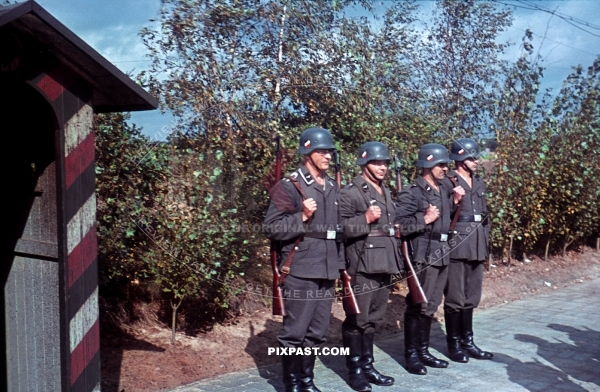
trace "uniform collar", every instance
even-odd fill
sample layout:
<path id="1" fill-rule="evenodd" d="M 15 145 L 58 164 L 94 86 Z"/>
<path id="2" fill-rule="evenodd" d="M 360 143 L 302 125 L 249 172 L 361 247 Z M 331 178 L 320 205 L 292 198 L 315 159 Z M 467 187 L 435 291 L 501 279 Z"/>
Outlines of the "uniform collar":
<path id="1" fill-rule="evenodd" d="M 306 185 L 310 185 L 316 182 L 315 178 L 312 175 L 306 166 L 303 165 L 298 171 L 299 175 L 299 177 L 303 179 L 306 184 Z"/>
<path id="2" fill-rule="evenodd" d="M 472 190 L 476 188 L 477 180 L 479 180 L 479 176 L 477 174 L 473 174 L 471 177 L 472 181 L 472 186 L 470 187 L 466 180 L 459 174 L 454 170 L 452 170 L 448 172 L 448 176 L 451 176 L 457 179 L 457 180 L 461 186 L 466 189 L 468 188 Z"/>
<path id="3" fill-rule="evenodd" d="M 302 178 L 306 185 L 313 185 L 318 188 L 322 188 L 322 186 L 316 182 L 316 180 L 305 165 L 302 165 L 298 171 L 300 179 L 301 178 Z M 334 181 L 325 173 L 324 177 L 324 181 L 328 183 L 326 187 L 330 189 L 334 187 Z"/>
<path id="4" fill-rule="evenodd" d="M 369 195 L 370 199 L 376 199 L 380 201 L 385 203 L 386 195 L 385 196 L 386 188 L 383 183 L 380 185 L 384 194 L 379 194 L 370 182 L 365 179 L 362 175 L 357 175 L 353 181 L 358 188 L 363 192 Z"/>
<path id="5" fill-rule="evenodd" d="M 434 188 L 421 176 L 418 176 L 416 180 L 415 181 L 419 186 L 429 194 L 435 194 L 436 192 Z M 438 187 L 442 186 L 441 185 L 439 181 L 438 182 Z"/>

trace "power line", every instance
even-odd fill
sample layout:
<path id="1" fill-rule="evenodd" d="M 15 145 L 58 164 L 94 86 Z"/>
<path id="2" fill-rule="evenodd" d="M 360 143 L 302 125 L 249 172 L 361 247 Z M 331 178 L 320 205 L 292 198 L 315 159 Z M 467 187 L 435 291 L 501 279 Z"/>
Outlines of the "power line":
<path id="1" fill-rule="evenodd" d="M 540 11 L 545 12 L 557 17 L 562 20 L 576 28 L 589 34 L 600 38 L 600 35 L 585 29 L 579 25 L 582 25 L 591 29 L 600 30 L 600 26 L 591 23 L 581 19 L 573 17 L 564 13 L 542 7 L 534 3 L 530 3 L 523 0 L 514 0 L 525 5 L 519 5 L 512 3 L 507 3 L 503 1 L 494 0 L 494 2 L 508 6 L 518 8 L 536 11 Z"/>
<path id="2" fill-rule="evenodd" d="M 548 38 L 538 34 L 532 32 L 533 35 L 538 37 L 539 38 L 543 38 L 547 41 L 555 43 L 559 45 L 565 46 L 570 48 L 593 56 L 597 56 L 599 54 L 595 53 L 592 53 L 582 49 L 557 41 Z M 512 28 L 521 31 L 525 32 L 527 31 L 514 26 L 509 26 Z"/>
<path id="3" fill-rule="evenodd" d="M 581 24 L 587 27 L 590 27 L 594 29 L 600 30 L 600 25 L 595 25 L 582 19 L 576 18 L 558 11 L 542 7 L 537 4 L 525 1 L 526 0 L 515 0 L 517 1 L 539 10 L 558 16 L 564 20 L 568 20 L 572 22 Z"/>

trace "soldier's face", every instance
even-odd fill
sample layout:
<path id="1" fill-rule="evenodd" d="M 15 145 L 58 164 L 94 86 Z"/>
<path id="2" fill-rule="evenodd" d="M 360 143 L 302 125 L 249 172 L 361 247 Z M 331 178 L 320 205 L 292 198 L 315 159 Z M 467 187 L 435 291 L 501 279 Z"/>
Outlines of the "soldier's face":
<path id="1" fill-rule="evenodd" d="M 463 161 L 465 165 L 469 170 L 473 172 L 477 169 L 479 161 L 473 158 L 468 158 Z"/>
<path id="2" fill-rule="evenodd" d="M 332 158 L 333 152 L 332 150 L 324 149 L 318 149 L 311 152 L 310 156 L 316 168 L 323 171 L 328 169 Z"/>
<path id="3" fill-rule="evenodd" d="M 432 175 L 435 179 L 440 180 L 441 180 L 445 177 L 448 170 L 448 164 L 446 163 L 437 163 L 431 170 Z"/>
<path id="4" fill-rule="evenodd" d="M 370 171 L 376 179 L 380 181 L 383 180 L 388 170 L 388 161 L 382 160 L 372 160 L 374 161 L 370 161 L 367 165 Z"/>

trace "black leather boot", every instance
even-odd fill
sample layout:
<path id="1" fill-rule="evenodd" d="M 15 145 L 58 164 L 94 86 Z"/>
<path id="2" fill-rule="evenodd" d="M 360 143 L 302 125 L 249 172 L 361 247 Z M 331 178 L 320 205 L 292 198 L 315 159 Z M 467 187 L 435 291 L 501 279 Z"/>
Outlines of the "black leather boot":
<path id="1" fill-rule="evenodd" d="M 405 349 L 404 353 L 407 371 L 412 374 L 423 375 L 427 374 L 426 368 L 420 360 L 418 354 L 418 347 L 420 328 L 420 318 L 421 317 L 405 313 L 404 328 L 404 341 Z"/>
<path id="2" fill-rule="evenodd" d="M 461 309 L 460 313 L 461 317 L 461 346 L 464 351 L 471 357 L 477 359 L 489 360 L 493 358 L 493 353 L 483 351 L 475 345 L 473 338 L 473 328 L 472 324 L 473 316 L 473 308 L 469 309 Z"/>
<path id="3" fill-rule="evenodd" d="M 362 355 L 362 334 L 358 333 L 343 333 L 343 342 L 345 347 L 349 348 L 349 353 L 346 357 L 346 364 L 349 371 L 349 385 L 354 391 L 368 392 L 372 390 L 370 383 L 367 380 L 363 372 L 361 359 Z"/>
<path id="4" fill-rule="evenodd" d="M 301 367 L 300 390 L 302 392 L 321 392 L 314 384 L 314 369 L 316 357 L 314 354 L 310 354 L 301 356 Z"/>
<path id="5" fill-rule="evenodd" d="M 419 338 L 418 353 L 419 358 L 422 364 L 429 367 L 438 368 L 444 368 L 448 367 L 448 362 L 435 357 L 428 351 L 429 347 L 430 334 L 432 321 L 432 317 L 425 316 L 421 316 L 420 323 L 421 321 L 421 326 Z"/>
<path id="6" fill-rule="evenodd" d="M 301 373 L 302 359 L 300 356 L 292 355 L 281 355 L 282 360 L 283 372 L 283 380 L 285 387 L 285 392 L 300 392 L 300 383 Z"/>
<path id="7" fill-rule="evenodd" d="M 449 353 L 449 357 L 452 361 L 464 363 L 468 362 L 468 357 L 465 351 L 461 347 L 461 312 L 446 312 L 444 313 L 446 329 L 446 337 Z"/>
<path id="8" fill-rule="evenodd" d="M 383 375 L 375 369 L 373 364 L 374 360 L 373 348 L 374 344 L 374 333 L 362 333 L 362 356 L 361 360 L 363 373 L 365 374 L 366 380 L 372 384 L 383 386 L 389 386 L 393 385 L 395 381 L 393 377 Z"/>

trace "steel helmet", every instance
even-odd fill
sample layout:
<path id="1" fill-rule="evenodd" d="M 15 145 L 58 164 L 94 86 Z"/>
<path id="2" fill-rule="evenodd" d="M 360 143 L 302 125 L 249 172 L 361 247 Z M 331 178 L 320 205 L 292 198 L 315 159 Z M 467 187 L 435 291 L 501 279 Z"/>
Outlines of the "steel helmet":
<path id="1" fill-rule="evenodd" d="M 418 153 L 418 159 L 416 162 L 416 166 L 424 168 L 431 168 L 440 163 L 449 163 L 450 161 L 447 149 L 442 145 L 434 143 L 430 143 L 422 146 Z"/>
<path id="2" fill-rule="evenodd" d="M 329 131 L 323 128 L 309 128 L 304 130 L 300 136 L 299 143 L 298 153 L 304 155 L 310 154 L 313 150 L 318 149 L 335 149 L 332 136 Z"/>
<path id="3" fill-rule="evenodd" d="M 360 146 L 357 159 L 356 164 L 360 166 L 365 165 L 370 161 L 377 160 L 385 160 L 389 162 L 390 160 L 388 149 L 386 145 L 380 142 L 375 141 L 371 141 L 365 143 Z"/>
<path id="4" fill-rule="evenodd" d="M 451 151 L 449 157 L 455 161 L 463 161 L 468 158 L 478 159 L 480 156 L 478 145 L 473 139 L 467 138 L 461 138 L 456 140 L 452 142 Z"/>

